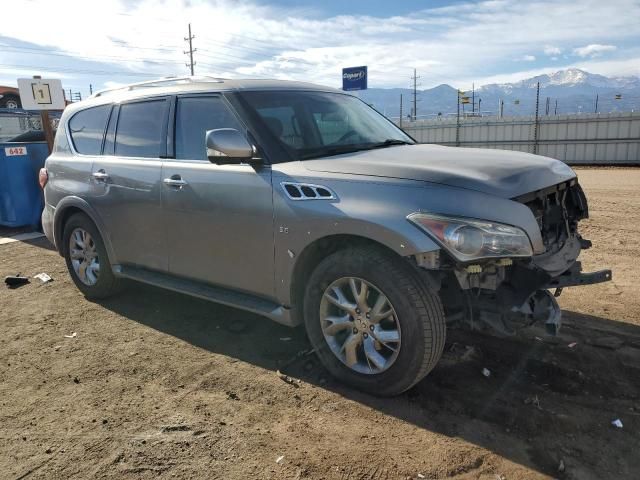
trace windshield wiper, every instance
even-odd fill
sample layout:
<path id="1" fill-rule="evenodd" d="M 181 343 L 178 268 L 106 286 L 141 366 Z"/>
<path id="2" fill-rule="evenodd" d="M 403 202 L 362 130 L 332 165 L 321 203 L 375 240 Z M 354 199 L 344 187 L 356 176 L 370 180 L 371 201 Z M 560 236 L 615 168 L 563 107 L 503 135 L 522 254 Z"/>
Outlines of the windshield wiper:
<path id="1" fill-rule="evenodd" d="M 372 144 L 368 147 L 369 149 L 384 148 L 389 146 L 400 145 L 412 145 L 415 143 L 397 139 L 388 139 L 384 141 Z"/>
<path id="2" fill-rule="evenodd" d="M 315 151 L 309 152 L 299 155 L 299 159 L 302 160 L 338 155 L 346 153 L 351 153 L 359 151 L 368 149 L 368 144 L 367 146 L 359 145 L 345 145 L 343 146 L 338 146 L 330 148 L 322 148 Z"/>
<path id="3" fill-rule="evenodd" d="M 321 157 L 339 155 L 341 154 L 387 147 L 395 145 L 412 145 L 415 143 L 397 139 L 388 139 L 382 142 L 360 144 L 356 144 L 336 146 L 329 148 L 321 148 L 299 155 L 299 160 L 304 160 Z"/>

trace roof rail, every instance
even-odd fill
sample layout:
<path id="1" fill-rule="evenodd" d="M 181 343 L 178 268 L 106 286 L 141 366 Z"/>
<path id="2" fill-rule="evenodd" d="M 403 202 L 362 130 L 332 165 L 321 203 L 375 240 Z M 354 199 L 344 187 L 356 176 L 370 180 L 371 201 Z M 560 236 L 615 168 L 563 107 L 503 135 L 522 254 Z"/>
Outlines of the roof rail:
<path id="1" fill-rule="evenodd" d="M 198 83 L 202 82 L 223 83 L 225 79 L 209 76 L 186 76 L 182 77 L 163 77 L 159 79 L 135 83 L 127 85 L 101 90 L 88 97 L 93 98 L 119 91 L 130 91 L 145 88 L 162 87 L 176 85 L 184 83 Z"/>

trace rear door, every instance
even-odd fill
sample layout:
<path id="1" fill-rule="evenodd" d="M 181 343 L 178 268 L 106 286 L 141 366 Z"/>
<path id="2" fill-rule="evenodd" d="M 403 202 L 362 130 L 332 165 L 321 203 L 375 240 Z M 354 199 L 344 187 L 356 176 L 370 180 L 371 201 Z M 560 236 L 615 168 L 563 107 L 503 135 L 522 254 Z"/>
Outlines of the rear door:
<path id="1" fill-rule="evenodd" d="M 124 103 L 114 108 L 109 123 L 102 156 L 94 159 L 92 170 L 92 205 L 97 211 L 106 227 L 116 257 L 112 262 L 137 266 L 160 271 L 166 271 L 168 262 L 166 240 L 162 214 L 161 195 L 162 186 L 161 177 L 162 158 L 166 153 L 166 134 L 169 102 L 167 98 L 153 98 Z"/>
<path id="2" fill-rule="evenodd" d="M 246 130 L 222 97 L 217 95 L 178 96 L 175 101 L 175 113 L 174 134 L 168 133 L 173 143 L 174 157 L 163 162 L 163 194 L 164 220 L 168 242 L 170 272 L 176 275 L 273 298 L 273 221 L 271 171 L 269 166 L 235 165 L 216 165 L 209 162 L 206 155 L 205 134 L 207 130 L 222 128 L 234 128 L 246 134 Z"/>

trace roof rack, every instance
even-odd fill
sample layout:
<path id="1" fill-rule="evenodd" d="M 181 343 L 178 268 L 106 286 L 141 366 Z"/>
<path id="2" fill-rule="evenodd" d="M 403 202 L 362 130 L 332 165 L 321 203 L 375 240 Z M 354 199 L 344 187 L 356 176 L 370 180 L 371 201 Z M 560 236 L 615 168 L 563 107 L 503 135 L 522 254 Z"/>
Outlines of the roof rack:
<path id="1" fill-rule="evenodd" d="M 163 87 L 188 83 L 199 83 L 203 82 L 218 83 L 223 83 L 225 79 L 211 76 L 185 76 L 183 77 L 164 77 L 155 80 L 140 82 L 113 88 L 101 90 L 93 94 L 89 98 L 99 97 L 109 93 L 120 91 L 130 91 L 144 88 Z"/>

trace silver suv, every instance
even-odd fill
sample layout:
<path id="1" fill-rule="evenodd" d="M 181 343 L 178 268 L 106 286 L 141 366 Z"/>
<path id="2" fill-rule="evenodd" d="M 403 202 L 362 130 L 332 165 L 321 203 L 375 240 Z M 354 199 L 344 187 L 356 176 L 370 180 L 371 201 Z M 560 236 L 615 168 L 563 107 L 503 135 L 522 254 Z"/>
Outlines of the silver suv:
<path id="1" fill-rule="evenodd" d="M 573 170 L 558 160 L 518 152 L 421 145 L 360 99 L 336 90 L 302 83 L 193 77 L 153 81 L 101 92 L 65 108 L 52 151 L 41 177 L 47 202 L 42 218 L 45 233 L 63 255 L 75 284 L 88 298 L 102 298 L 116 291 L 122 279 L 132 279 L 254 312 L 289 326 L 303 325 L 322 363 L 336 377 L 360 389 L 379 395 L 393 395 L 407 390 L 433 369 L 442 353 L 448 324 L 462 324 L 510 335 L 538 320 L 553 334 L 560 326 L 560 309 L 550 289 L 558 296 L 564 287 L 610 280 L 610 270 L 584 274 L 576 258 L 590 243 L 578 234 L 578 222 L 588 216 L 586 199 Z"/>

